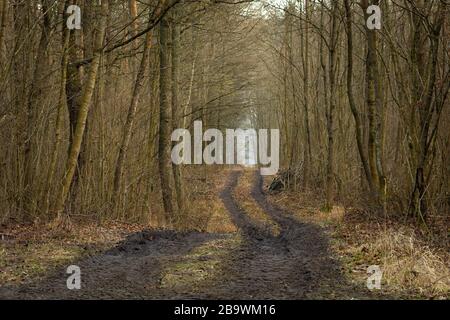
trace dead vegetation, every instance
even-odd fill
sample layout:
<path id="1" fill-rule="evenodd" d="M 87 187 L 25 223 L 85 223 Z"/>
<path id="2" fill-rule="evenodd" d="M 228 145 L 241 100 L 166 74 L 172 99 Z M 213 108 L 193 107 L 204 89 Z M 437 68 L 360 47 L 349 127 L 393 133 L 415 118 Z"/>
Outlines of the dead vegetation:
<path id="1" fill-rule="evenodd" d="M 0 233 L 5 236 L 0 240 L 0 285 L 10 284 L 18 284 L 42 278 L 55 269 L 87 256 L 96 254 L 113 246 L 122 240 L 128 235 L 142 230 L 146 226 L 135 224 L 129 224 L 114 222 L 103 223 L 102 225 L 93 222 L 89 223 L 79 221 L 72 224 L 70 232 L 61 232 L 52 228 L 51 224 L 31 225 L 16 225 L 2 226 Z"/>
<path id="2" fill-rule="evenodd" d="M 280 226 L 273 221 L 270 217 L 258 204 L 250 195 L 255 182 L 255 170 L 245 170 L 239 179 L 238 184 L 234 191 L 233 195 L 236 200 L 240 205 L 243 210 L 256 224 L 260 226 L 260 229 L 265 230 L 270 234 L 274 236 L 279 235 L 280 231 Z"/>
<path id="3" fill-rule="evenodd" d="M 380 257 L 386 283 L 392 290 L 414 294 L 431 298 L 449 298 L 450 290 L 450 273 L 449 264 L 450 258 L 448 253 L 434 249 L 419 239 L 413 230 L 406 228 L 396 229 L 390 228 L 378 234 L 380 235 L 375 240 L 369 247 L 368 252 L 372 252 Z"/>
<path id="4" fill-rule="evenodd" d="M 448 299 L 450 290 L 450 260 L 448 243 L 445 237 L 439 240 L 428 238 L 426 232 L 420 233 L 416 226 L 392 219 L 386 220 L 355 209 L 336 206 L 329 213 L 321 210 L 322 199 L 313 193 L 301 193 L 288 191 L 270 194 L 270 201 L 286 209 L 299 220 L 318 224 L 327 229 L 330 236 L 333 249 L 343 263 L 345 271 L 349 277 L 363 285 L 367 279 L 367 267 L 371 265 L 379 265 L 383 271 L 382 286 L 382 292 L 401 298 L 407 298 Z"/>
<path id="5" fill-rule="evenodd" d="M 224 188 L 229 171 L 228 169 L 212 166 L 214 167 L 194 168 L 189 168 L 186 172 L 186 184 L 190 187 L 186 190 L 188 199 L 185 211 L 179 217 L 175 225 L 176 229 L 183 230 L 193 230 L 202 232 L 221 233 L 231 233 L 236 231 L 236 228 L 232 222 L 219 196 L 220 191 Z"/>
<path id="6" fill-rule="evenodd" d="M 132 224 L 110 219 L 98 219 L 97 214 L 90 217 L 76 215 L 72 217 L 70 230 L 63 230 L 53 227 L 52 223 L 43 223 L 26 225 L 22 224 L 0 225 L 0 285 L 10 284 L 18 284 L 40 279 L 53 270 L 88 256 L 97 254 L 114 246 L 131 234 L 150 228 L 162 227 L 158 220 L 159 211 L 155 210 L 148 213 L 148 216 L 139 223 Z M 180 215 L 174 228 L 181 231 L 196 231 L 214 233 L 235 233 L 236 229 L 218 195 L 224 186 L 229 170 L 214 168 L 194 168 L 186 171 L 186 179 L 192 187 L 188 193 L 189 203 L 184 214 Z"/>

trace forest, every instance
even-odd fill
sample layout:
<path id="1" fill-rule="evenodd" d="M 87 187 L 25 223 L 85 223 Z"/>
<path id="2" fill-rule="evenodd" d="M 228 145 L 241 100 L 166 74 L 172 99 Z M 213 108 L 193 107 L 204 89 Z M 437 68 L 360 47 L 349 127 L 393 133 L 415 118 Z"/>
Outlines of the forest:
<path id="1" fill-rule="evenodd" d="M 450 2 L 439 0 L 0 0 L 0 299 L 406 299 L 448 299 L 450 295 L 450 101 Z M 68 267 L 82 273 L 70 287 Z"/>

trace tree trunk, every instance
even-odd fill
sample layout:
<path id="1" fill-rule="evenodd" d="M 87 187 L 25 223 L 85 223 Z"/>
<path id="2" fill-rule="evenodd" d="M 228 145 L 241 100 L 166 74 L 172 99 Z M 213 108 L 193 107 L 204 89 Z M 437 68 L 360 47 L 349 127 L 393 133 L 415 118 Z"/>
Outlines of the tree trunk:
<path id="1" fill-rule="evenodd" d="M 58 157 L 58 151 L 60 147 L 62 140 L 62 132 L 64 124 L 63 110 L 66 105 L 66 101 L 65 94 L 67 78 L 68 56 L 68 51 L 70 36 L 70 30 L 65 27 L 63 37 L 63 54 L 61 62 L 60 89 L 58 103 L 56 119 L 55 138 L 54 144 L 52 148 L 51 157 L 47 179 L 46 184 L 44 204 L 43 214 L 48 213 L 50 206 L 50 197 L 54 178 L 55 174 Z"/>
<path id="2" fill-rule="evenodd" d="M 170 57 L 170 41 L 171 39 L 168 20 L 165 16 L 160 23 L 160 110 L 159 145 L 159 170 L 164 210 L 166 215 L 166 222 L 170 224 L 177 213 L 176 205 L 173 199 L 174 192 L 172 188 L 173 184 L 173 174 L 171 156 L 171 142 L 172 120 L 171 84 Z"/>
<path id="3" fill-rule="evenodd" d="M 24 219 L 30 219 L 27 209 L 28 205 L 28 180 L 26 176 L 29 166 L 27 162 L 29 157 L 29 144 L 28 140 L 30 128 L 30 114 L 28 107 L 27 99 L 29 95 L 29 81 L 30 61 L 29 57 L 30 45 L 27 39 L 28 32 L 30 25 L 30 4 L 26 2 L 12 1 L 14 45 L 14 53 L 12 57 L 13 85 L 14 85 L 13 98 L 16 114 L 16 138 L 19 142 L 16 155 L 16 163 L 17 173 L 15 182 L 18 194 L 16 206 L 20 211 Z"/>
<path id="4" fill-rule="evenodd" d="M 366 81 L 367 89 L 366 96 L 368 109 L 369 129 L 368 152 L 368 162 L 372 180 L 377 192 L 377 196 L 380 204 L 384 204 L 385 198 L 385 180 L 382 159 L 381 143 L 382 131 L 382 121 L 381 121 L 383 105 L 381 100 L 379 70 L 377 54 L 377 30 L 371 30 L 365 26 L 367 42 L 366 73 Z M 367 10 L 369 4 L 367 0 L 361 0 L 361 7 L 364 12 L 365 22 L 369 17 Z M 372 3 L 377 6 L 380 2 L 376 0 Z"/>
<path id="5" fill-rule="evenodd" d="M 364 146 L 363 127 L 362 125 L 361 114 L 358 109 L 355 100 L 353 93 L 353 31 L 352 27 L 353 19 L 350 4 L 350 0 L 346 0 L 344 1 L 346 12 L 346 21 L 347 43 L 347 94 L 351 111 L 355 122 L 356 140 L 359 154 L 369 188 L 372 194 L 377 195 L 370 171 Z"/>
<path id="6" fill-rule="evenodd" d="M 36 201 L 37 201 L 33 187 L 34 175 L 35 172 L 33 163 L 32 152 L 32 146 L 35 129 L 34 120 L 39 102 L 39 99 L 42 93 L 42 89 L 44 82 L 44 74 L 48 65 L 47 56 L 47 50 L 50 40 L 51 24 L 50 11 L 51 4 L 49 0 L 41 0 L 42 20 L 42 27 L 36 59 L 29 92 L 27 111 L 28 122 L 27 131 L 27 138 L 25 144 L 25 205 L 24 209 L 28 216 L 33 216 L 36 209 Z"/>
<path id="7" fill-rule="evenodd" d="M 329 64 L 330 98 L 329 107 L 327 115 L 327 124 L 328 144 L 327 167 L 326 192 L 326 210 L 330 211 L 333 205 L 334 181 L 334 134 L 333 130 L 334 122 L 334 111 L 336 107 L 336 80 L 337 56 L 336 52 L 337 48 L 338 28 L 338 9 L 339 11 L 337 0 L 333 0 L 332 5 L 331 41 L 330 40 L 329 55 Z"/>
<path id="8" fill-rule="evenodd" d="M 121 184 L 122 174 L 125 157 L 127 153 L 131 138 L 135 118 L 138 106 L 139 99 L 141 95 L 144 83 L 147 66 L 149 62 L 149 56 L 153 35 L 152 31 L 147 33 L 145 41 L 144 50 L 137 75 L 129 108 L 122 138 L 119 150 L 118 158 L 116 163 L 114 176 L 113 199 L 113 203 L 119 203 L 120 194 L 119 193 Z"/>
<path id="9" fill-rule="evenodd" d="M 99 25 L 95 39 L 95 49 L 92 62 L 89 71 L 81 100 L 80 107 L 77 117 L 77 122 L 73 136 L 72 142 L 69 148 L 69 155 L 66 164 L 65 174 L 61 185 L 61 189 L 56 202 L 55 210 L 57 214 L 57 222 L 63 223 L 63 227 L 67 221 L 68 215 L 64 215 L 64 210 L 67 198 L 73 179 L 77 165 L 82 143 L 84 136 L 86 123 L 91 101 L 95 87 L 99 67 L 102 54 L 103 54 L 103 42 L 106 26 L 106 19 L 108 12 L 108 0 L 103 0 L 101 6 Z"/>
<path id="10" fill-rule="evenodd" d="M 410 199 L 409 214 L 419 219 L 424 222 L 427 216 L 428 210 L 428 206 L 426 196 L 426 191 L 428 183 L 425 171 L 428 166 L 430 149 L 434 139 L 434 133 L 430 133 L 431 122 L 435 113 L 439 116 L 438 108 L 432 105 L 436 104 L 435 91 L 440 37 L 446 12 L 444 2 L 439 2 L 439 4 L 434 24 L 429 29 L 428 34 L 425 34 L 423 18 L 427 16 L 425 12 L 425 2 L 422 0 L 412 4 L 412 32 L 411 55 L 411 67 L 413 108 L 418 108 L 419 120 L 417 127 L 413 129 L 416 134 L 416 145 L 413 145 L 413 151 L 415 178 L 413 189 Z M 429 38 L 429 54 L 427 59 L 426 55 L 425 38 Z M 411 122 L 410 126 L 416 126 L 415 121 Z M 417 110 L 412 109 L 412 113 L 415 114 Z M 431 14 L 431 7 L 428 13 Z"/>
<path id="11" fill-rule="evenodd" d="M 180 113 L 181 109 L 179 102 L 179 91 L 180 55 L 180 38 L 181 34 L 180 30 L 180 26 L 177 20 L 176 10 L 173 15 L 172 30 L 171 37 L 172 41 L 171 50 L 171 58 L 172 66 L 171 70 L 172 80 L 172 117 L 173 131 L 181 127 L 181 115 Z M 172 164 L 176 196 L 178 208 L 181 212 L 184 207 L 184 202 L 185 198 L 183 185 L 182 170 L 181 165 Z"/>
<path id="12" fill-rule="evenodd" d="M 304 168 L 303 187 L 306 188 L 308 184 L 309 178 L 310 167 L 312 163 L 311 158 L 312 151 L 311 150 L 311 135 L 310 130 L 309 107 L 309 67 L 310 64 L 309 59 L 309 34 L 308 30 L 309 10 L 309 0 L 305 0 L 305 19 L 303 31 L 301 35 L 302 44 L 303 52 L 302 58 L 304 74 L 303 76 L 304 88 L 304 119 L 305 131 L 304 162 Z"/>
<path id="13" fill-rule="evenodd" d="M 0 61 L 3 61 L 3 47 L 4 33 L 6 26 L 6 19 L 7 9 L 7 4 L 5 0 L 1 1 L 0 2 Z M 2 66 L 0 63 L 0 67 Z"/>

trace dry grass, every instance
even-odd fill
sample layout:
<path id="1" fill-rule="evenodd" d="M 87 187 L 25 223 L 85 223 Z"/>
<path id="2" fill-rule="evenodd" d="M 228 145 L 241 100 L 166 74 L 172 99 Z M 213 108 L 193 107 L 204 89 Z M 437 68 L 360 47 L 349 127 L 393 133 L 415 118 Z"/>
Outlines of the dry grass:
<path id="1" fill-rule="evenodd" d="M 35 226 L 12 225 L 2 229 L 0 233 L 4 236 L 0 238 L 0 285 L 11 284 L 18 284 L 43 278 L 51 270 L 66 265 L 71 262 L 87 256 L 96 254 L 113 246 L 129 234 L 143 230 L 146 226 L 134 224 L 106 223 L 101 226 L 92 223 L 86 224 L 74 223 L 70 232 L 60 232 L 53 229 L 50 224 L 34 225 Z"/>
<path id="2" fill-rule="evenodd" d="M 88 222 L 85 216 L 73 219 L 70 231 L 60 231 L 49 224 L 0 226 L 0 285 L 9 284 L 17 284 L 40 279 L 50 271 L 87 256 L 97 254 L 113 246 L 124 239 L 127 235 L 154 227 L 161 227 L 157 212 L 153 210 L 149 222 L 141 224 L 133 224 L 116 222 L 109 220 L 99 221 L 93 218 Z M 209 167 L 207 171 L 196 169 L 186 172 L 187 181 L 186 186 L 190 196 L 189 206 L 186 214 L 181 217 L 176 226 L 178 229 L 202 231 L 216 233 L 231 233 L 236 232 L 236 228 L 233 224 L 219 196 L 227 179 L 228 171 Z"/>
<path id="3" fill-rule="evenodd" d="M 434 250 L 421 241 L 417 239 L 413 231 L 408 229 L 400 230 L 389 229 L 380 234 L 369 248 L 370 251 L 376 252 L 380 252 L 386 284 L 395 290 L 402 292 L 410 292 L 421 296 L 437 298 L 442 298 L 449 297 L 450 289 L 450 272 L 448 262 L 450 261 L 448 254 Z"/>
<path id="4" fill-rule="evenodd" d="M 243 239 L 239 234 L 233 234 L 221 239 L 218 239 L 207 242 L 196 248 L 184 256 L 178 261 L 174 263 L 168 263 L 164 268 L 162 272 L 161 283 L 161 288 L 170 287 L 183 287 L 193 291 L 200 286 L 213 280 L 223 274 L 223 266 L 228 263 L 230 254 L 241 246 Z"/>
<path id="5" fill-rule="evenodd" d="M 324 212 L 321 208 L 321 201 L 317 194 L 310 192 L 301 193 L 288 191 L 286 191 L 279 193 L 269 193 L 268 196 L 269 201 L 284 209 L 287 213 L 292 215 L 300 220 L 317 224 L 324 226 L 335 224 L 341 222 L 344 218 L 345 208 L 341 206 L 334 206 L 330 212 Z"/>
<path id="6" fill-rule="evenodd" d="M 233 233 L 237 231 L 226 208 L 220 198 L 220 193 L 223 189 L 227 181 L 230 169 L 225 169 L 222 167 L 209 166 L 211 167 L 191 167 L 186 173 L 186 189 L 188 192 L 187 210 L 177 223 L 177 229 L 216 233 Z"/>
<path id="7" fill-rule="evenodd" d="M 364 212 L 357 212 L 347 211 L 343 221 L 335 226 L 333 234 L 334 239 L 333 246 L 343 259 L 351 273 L 365 282 L 366 276 L 366 266 L 371 265 L 379 265 L 383 273 L 383 292 L 387 292 L 399 297 L 436 299 L 449 297 L 450 281 L 449 255 L 448 250 L 434 246 L 432 242 L 421 234 L 414 226 L 402 224 L 394 221 L 387 223 L 381 223 L 373 219 L 371 220 L 364 216 Z"/>
<path id="8" fill-rule="evenodd" d="M 254 184 L 255 174 L 254 170 L 245 170 L 241 176 L 239 180 L 238 184 L 234 191 L 233 195 L 245 213 L 249 215 L 251 219 L 263 229 L 268 231 L 272 235 L 276 236 L 280 233 L 280 229 L 278 224 L 274 221 L 270 217 L 257 203 L 251 196 L 252 189 Z"/>
<path id="9" fill-rule="evenodd" d="M 299 220 L 317 224 L 323 226 L 331 238 L 331 247 L 343 264 L 344 270 L 349 278 L 364 287 L 367 279 L 367 267 L 371 265 L 379 265 L 383 273 L 381 294 L 392 297 L 427 299 L 450 299 L 450 262 L 449 248 L 444 244 L 438 247 L 420 233 L 416 231 L 415 227 L 392 221 L 385 223 L 383 219 L 369 218 L 368 214 L 362 210 L 348 209 L 337 206 L 329 213 L 321 212 L 322 199 L 312 193 L 297 193 L 287 191 L 270 195 L 269 200 L 286 209 Z"/>

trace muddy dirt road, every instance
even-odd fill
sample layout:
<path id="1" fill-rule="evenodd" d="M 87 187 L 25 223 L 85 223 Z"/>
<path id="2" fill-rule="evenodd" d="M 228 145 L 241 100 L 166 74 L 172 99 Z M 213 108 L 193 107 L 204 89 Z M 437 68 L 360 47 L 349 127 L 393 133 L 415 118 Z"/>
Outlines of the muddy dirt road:
<path id="1" fill-rule="evenodd" d="M 257 170 L 252 192 L 248 196 L 253 198 L 257 203 L 280 227 L 280 232 L 276 235 L 255 223 L 234 199 L 233 192 L 243 171 L 236 170 L 231 172 L 226 186 L 220 196 L 240 232 L 232 234 L 188 233 L 179 233 L 171 231 L 148 231 L 132 235 L 117 246 L 100 255 L 90 257 L 73 263 L 81 267 L 82 290 L 68 290 L 66 284 L 67 275 L 64 270 L 59 270 L 44 280 L 17 287 L 0 287 L 0 299 L 17 298 L 42 299 L 302 299 L 365 298 L 367 294 L 362 288 L 358 289 L 348 283 L 341 273 L 339 262 L 333 258 L 328 248 L 327 238 L 322 229 L 316 225 L 300 223 L 278 208 L 268 202 L 263 191 L 263 181 Z"/>

